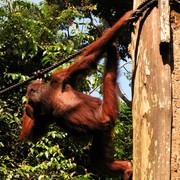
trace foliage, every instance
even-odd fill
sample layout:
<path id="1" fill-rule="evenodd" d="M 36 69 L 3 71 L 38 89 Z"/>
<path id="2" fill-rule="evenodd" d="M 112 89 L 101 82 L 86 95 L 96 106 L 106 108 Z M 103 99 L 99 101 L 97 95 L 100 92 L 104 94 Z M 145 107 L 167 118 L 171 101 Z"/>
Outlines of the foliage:
<path id="1" fill-rule="evenodd" d="M 115 129 L 115 135 L 114 144 L 115 142 L 116 156 L 115 154 L 116 159 L 132 159 L 132 135 L 133 137 L 132 130 L 132 114 L 131 110 L 125 103 L 121 102 L 120 109 L 120 113 L 119 120 L 116 124 Z"/>
<path id="2" fill-rule="evenodd" d="M 96 39 L 99 34 L 99 29 L 102 29 L 102 24 L 95 23 L 95 17 L 91 12 L 96 10 L 96 6 L 89 1 L 84 1 L 84 4 L 78 3 L 80 1 L 73 1 L 69 4 L 68 1 L 54 1 L 42 2 L 38 5 L 33 3 L 22 0 L 1 0 L 0 5 L 0 90 L 12 84 L 23 81 L 29 77 L 34 72 L 40 69 L 48 67 L 59 60 L 75 52 L 80 48 Z M 25 100 L 26 85 L 2 95 L 0 101 L 0 179 L 65 179 L 92 179 L 96 176 L 87 171 L 88 162 L 87 157 L 88 151 L 90 144 L 86 141 L 80 144 L 70 136 L 54 125 L 50 127 L 48 134 L 35 144 L 31 143 L 23 143 L 18 140 L 20 130 L 22 113 Z M 117 152 L 116 157 L 124 159 L 131 159 L 132 151 L 132 135 L 131 112 L 127 107 L 122 103 L 120 121 L 118 119 L 115 131 L 115 144 Z M 98 66 L 98 70 L 92 76 L 87 78 L 86 81 L 80 82 L 80 89 L 87 93 L 101 93 L 99 86 L 102 82 L 103 63 Z M 62 68 L 69 66 L 70 62 L 63 65 L 58 68 Z M 43 77 L 46 79 L 50 78 L 48 73 Z"/>

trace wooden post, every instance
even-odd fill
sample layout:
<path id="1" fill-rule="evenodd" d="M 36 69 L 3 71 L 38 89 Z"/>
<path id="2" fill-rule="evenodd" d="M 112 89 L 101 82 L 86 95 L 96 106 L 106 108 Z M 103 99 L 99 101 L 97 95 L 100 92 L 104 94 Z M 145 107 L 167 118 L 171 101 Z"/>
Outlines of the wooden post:
<path id="1" fill-rule="evenodd" d="M 173 104 L 173 113 L 172 132 L 172 140 L 171 159 L 171 179 L 174 180 L 180 180 L 180 11 L 178 12 L 177 12 L 174 10 L 172 10 L 171 16 L 172 22 L 172 26 L 171 24 L 173 34 L 172 38 L 173 46 L 172 44 L 174 64 L 172 78 L 172 88 L 173 100 L 172 98 Z"/>
<path id="2" fill-rule="evenodd" d="M 133 180 L 170 180 L 170 166 L 171 160 L 170 156 L 171 142 L 171 127 L 172 107 L 171 77 L 172 59 L 170 47 L 169 45 L 164 51 L 160 51 L 161 47 L 160 46 L 161 42 L 168 42 L 170 37 L 167 32 L 165 36 L 161 36 L 166 28 L 161 28 L 160 13 L 160 9 L 154 7 L 151 11 L 144 13 L 143 17 L 138 22 L 135 28 L 135 32 L 132 36 L 132 46 L 131 46 L 133 65 L 133 103 L 132 107 L 133 113 L 133 170 Z M 134 9 L 140 4 L 143 0 L 134 0 Z M 169 11 L 163 9 L 164 12 Z M 165 2 L 166 0 L 162 1 L 160 2 Z"/>
<path id="3" fill-rule="evenodd" d="M 169 43 L 170 41 L 170 9 L 169 2 L 170 4 L 169 0 L 158 0 L 159 13 L 160 19 L 160 38 L 161 43 Z"/>

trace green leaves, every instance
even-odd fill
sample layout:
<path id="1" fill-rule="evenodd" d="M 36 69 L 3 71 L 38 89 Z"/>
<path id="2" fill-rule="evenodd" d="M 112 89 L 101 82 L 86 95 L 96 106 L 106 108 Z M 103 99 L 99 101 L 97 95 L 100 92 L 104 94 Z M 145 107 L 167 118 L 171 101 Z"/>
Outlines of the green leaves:
<path id="1" fill-rule="evenodd" d="M 131 160 L 132 158 L 132 139 L 133 134 L 132 119 L 132 113 L 131 109 L 124 103 L 122 101 L 119 109 L 120 113 L 119 121 L 118 119 L 115 128 L 115 136 L 114 140 L 116 152 L 116 155 L 115 155 L 117 159 L 127 159 Z"/>
<path id="2" fill-rule="evenodd" d="M 92 10 L 96 10 L 96 6 L 87 1 L 76 1 L 68 2 L 59 0 L 57 4 L 53 3 L 42 2 L 38 5 L 24 0 L 1 0 L 0 15 L 0 88 L 2 89 L 18 82 L 24 81 L 36 71 L 47 67 L 75 52 L 85 45 L 91 43 L 96 39 L 97 35 L 102 33 L 94 22 L 97 18 L 92 15 Z M 87 172 L 87 161 L 88 157 L 86 152 L 89 148 L 89 144 L 85 142 L 80 143 L 79 140 L 70 137 L 57 126 L 51 126 L 49 133 L 35 144 L 29 143 L 23 143 L 19 141 L 19 136 L 21 128 L 21 122 L 25 99 L 26 86 L 22 86 L 18 89 L 14 89 L 6 94 L 2 95 L 0 101 L 0 179 L 44 179 L 50 180 L 55 179 L 93 179 L 93 176 Z M 122 158 L 127 158 L 131 157 L 132 145 L 131 136 L 132 138 L 131 114 L 130 110 L 126 108 L 122 104 L 121 111 L 121 116 L 115 128 L 116 137 L 115 142 L 116 148 L 118 153 L 115 157 Z M 98 96 L 102 93 L 100 86 L 102 83 L 102 76 L 104 68 L 102 61 L 98 66 L 98 70 L 93 72 L 92 76 L 86 78 L 86 81 L 79 80 L 79 90 L 91 94 Z M 64 68 L 69 66 L 74 60 L 73 60 L 57 68 Z M 44 77 L 49 80 L 49 73 Z"/>
<path id="3" fill-rule="evenodd" d="M 61 14 L 57 17 L 57 21 L 58 19 L 61 23 L 65 23 L 68 22 L 69 24 L 70 25 L 71 25 L 73 21 L 72 20 L 76 18 L 74 17 L 78 18 L 82 18 L 84 16 L 78 12 L 76 8 L 70 7 L 69 8 L 62 11 Z"/>

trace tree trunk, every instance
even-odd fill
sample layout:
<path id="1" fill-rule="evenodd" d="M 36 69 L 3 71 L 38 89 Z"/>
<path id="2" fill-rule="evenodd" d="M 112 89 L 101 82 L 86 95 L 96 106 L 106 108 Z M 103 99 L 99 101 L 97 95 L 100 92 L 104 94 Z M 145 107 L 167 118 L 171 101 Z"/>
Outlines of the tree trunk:
<path id="1" fill-rule="evenodd" d="M 132 36 L 132 44 L 133 76 L 133 105 L 132 103 L 133 114 L 133 180 L 169 180 L 171 175 L 170 171 L 171 167 L 171 134 L 172 112 L 172 85 L 171 79 L 173 60 L 171 45 L 172 41 L 166 37 L 168 29 L 167 25 L 165 30 L 161 25 L 163 20 L 165 19 L 161 17 L 167 14 L 161 14 L 160 8 L 155 7 L 150 11 L 146 12 L 136 25 L 134 34 Z M 134 9 L 138 6 L 142 0 L 134 0 Z M 165 12 L 168 12 L 167 8 Z"/>

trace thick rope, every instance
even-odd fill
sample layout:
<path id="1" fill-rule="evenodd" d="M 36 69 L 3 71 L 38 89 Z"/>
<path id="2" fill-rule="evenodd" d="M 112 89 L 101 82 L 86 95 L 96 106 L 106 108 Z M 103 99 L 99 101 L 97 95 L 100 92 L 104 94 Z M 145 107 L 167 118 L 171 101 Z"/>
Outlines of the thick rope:
<path id="1" fill-rule="evenodd" d="M 67 62 L 71 59 L 75 57 L 80 54 L 81 54 L 82 51 L 85 50 L 86 47 L 85 47 L 80 50 L 64 59 L 63 59 L 51 66 L 43 70 L 39 70 L 39 71 L 33 73 L 33 75 L 26 80 L 22 82 L 20 82 L 11 86 L 0 91 L 0 95 L 6 92 L 18 87 L 31 81 L 43 76 L 46 73 Z M 157 0 L 146 0 L 140 4 L 134 12 L 131 18 L 128 20 L 126 21 L 133 22 L 134 22 L 138 20 L 138 18 L 142 16 L 142 13 L 156 3 L 157 5 Z"/>
<path id="2" fill-rule="evenodd" d="M 13 85 L 0 91 L 0 95 L 8 91 L 20 86 L 29 82 L 43 76 L 46 73 L 65 63 L 69 61 L 71 59 L 75 57 L 81 53 L 85 48 L 82 48 L 82 49 L 71 55 L 64 59 L 63 59 L 57 63 L 56 63 L 53 65 L 43 70 L 40 70 L 33 73 L 33 76 L 30 77 L 26 80 Z"/>

